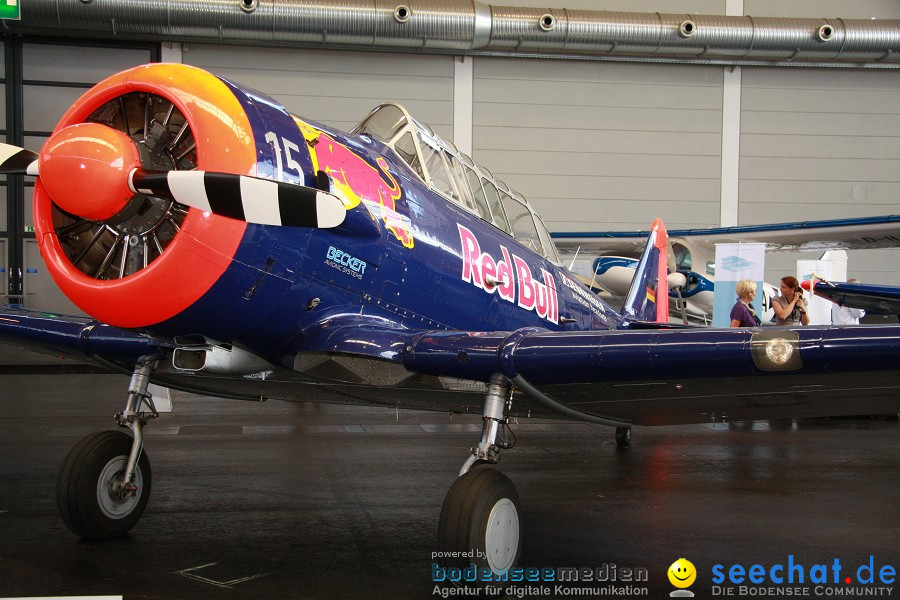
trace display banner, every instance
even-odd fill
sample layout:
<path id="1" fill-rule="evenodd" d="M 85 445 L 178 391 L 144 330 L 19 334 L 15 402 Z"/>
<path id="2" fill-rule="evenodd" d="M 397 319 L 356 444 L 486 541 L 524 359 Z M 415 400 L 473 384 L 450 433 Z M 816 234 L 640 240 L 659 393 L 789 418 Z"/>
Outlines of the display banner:
<path id="1" fill-rule="evenodd" d="M 762 315 L 762 285 L 765 268 L 765 255 L 766 243 L 739 243 L 735 244 L 716 244 L 716 264 L 714 300 L 712 327 L 729 327 L 731 322 L 730 315 L 737 298 L 735 290 L 737 282 L 742 279 L 751 279 L 757 282 L 757 293 L 752 305 L 757 315 Z"/>
<path id="2" fill-rule="evenodd" d="M 797 260 L 797 279 L 801 282 L 810 280 L 813 274 L 830 281 L 834 277 L 832 260 Z M 809 293 L 804 290 L 804 297 L 808 306 L 808 313 L 810 318 L 809 325 L 831 325 L 831 308 L 833 304 L 830 300 L 815 296 L 811 298 Z"/>

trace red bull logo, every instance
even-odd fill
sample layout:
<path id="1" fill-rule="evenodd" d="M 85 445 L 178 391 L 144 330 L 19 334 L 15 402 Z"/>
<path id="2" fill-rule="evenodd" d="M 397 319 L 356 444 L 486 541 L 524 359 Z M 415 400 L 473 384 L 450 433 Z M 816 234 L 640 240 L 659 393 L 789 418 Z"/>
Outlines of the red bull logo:
<path id="1" fill-rule="evenodd" d="M 382 156 L 376 159 L 377 169 L 360 156 L 327 134 L 314 129 L 300 121 L 296 121 L 308 143 L 314 169 L 323 171 L 331 177 L 335 190 L 342 194 L 348 211 L 364 201 L 366 207 L 382 219 L 387 227 L 405 247 L 412 248 L 414 244 L 410 219 L 396 211 L 396 204 L 402 195 L 402 189 L 390 172 L 388 162 Z"/>
<path id="2" fill-rule="evenodd" d="M 558 324 L 559 310 L 558 295 L 553 275 L 541 268 L 542 283 L 534 277 L 530 267 L 522 258 L 510 253 L 506 247 L 500 246 L 502 258 L 498 260 L 482 250 L 475 234 L 462 225 L 458 224 L 462 256 L 462 280 L 473 285 L 489 294 L 497 293 L 501 298 L 526 310 L 535 311 L 538 316 Z"/>

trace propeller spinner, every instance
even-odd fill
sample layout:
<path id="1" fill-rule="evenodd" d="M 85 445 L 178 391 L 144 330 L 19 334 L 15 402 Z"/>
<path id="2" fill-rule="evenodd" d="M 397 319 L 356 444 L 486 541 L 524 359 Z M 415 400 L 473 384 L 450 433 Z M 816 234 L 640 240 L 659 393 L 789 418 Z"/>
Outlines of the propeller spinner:
<path id="1" fill-rule="evenodd" d="M 104 221 L 120 212 L 128 203 L 134 193 L 128 186 L 128 174 L 141 165 L 140 158 L 136 145 L 126 133 L 98 123 L 80 123 L 63 128 L 51 136 L 40 153 L 38 171 L 44 186 L 56 205 L 66 212 L 93 221 Z"/>

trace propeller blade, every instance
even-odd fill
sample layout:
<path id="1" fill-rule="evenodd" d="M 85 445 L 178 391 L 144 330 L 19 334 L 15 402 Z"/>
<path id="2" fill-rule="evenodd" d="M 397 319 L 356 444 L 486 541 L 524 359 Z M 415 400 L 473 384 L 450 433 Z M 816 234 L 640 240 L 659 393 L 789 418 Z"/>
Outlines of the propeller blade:
<path id="1" fill-rule="evenodd" d="M 168 197 L 180 203 L 211 213 L 255 224 L 315 228 L 332 228 L 342 224 L 346 215 L 346 210 L 343 201 L 335 195 L 316 189 L 304 186 L 233 174 L 201 171 L 182 171 L 152 172 L 135 169 L 129 178 L 129 187 L 136 193 Z"/>
<path id="2" fill-rule="evenodd" d="M 39 156 L 37 153 L 16 146 L 0 143 L 0 174 L 19 174 L 38 175 L 38 167 L 37 163 Z"/>
<path id="3" fill-rule="evenodd" d="M 333 194 L 305 186 L 227 173 L 196 171 L 177 171 L 157 172 L 134 169 L 128 177 L 128 187 L 132 192 L 167 197 L 186 205 L 211 213 L 255 224 L 315 228 L 333 228 L 344 222 L 346 209 L 342 200 Z M 39 154 L 16 146 L 0 143 L 0 174 L 21 174 L 38 175 Z"/>

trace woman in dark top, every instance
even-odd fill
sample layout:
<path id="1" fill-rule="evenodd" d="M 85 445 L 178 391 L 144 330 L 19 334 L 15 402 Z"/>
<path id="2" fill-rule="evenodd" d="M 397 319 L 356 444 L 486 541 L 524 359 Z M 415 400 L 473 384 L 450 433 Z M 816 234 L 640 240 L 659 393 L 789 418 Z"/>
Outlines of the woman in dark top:
<path id="1" fill-rule="evenodd" d="M 756 327 L 760 325 L 760 320 L 757 316 L 751 305 L 756 293 L 757 286 L 756 282 L 750 279 L 742 279 L 736 283 L 736 291 L 738 298 L 731 312 L 731 322 L 730 327 Z"/>

